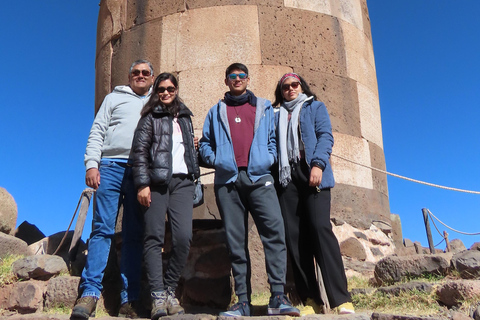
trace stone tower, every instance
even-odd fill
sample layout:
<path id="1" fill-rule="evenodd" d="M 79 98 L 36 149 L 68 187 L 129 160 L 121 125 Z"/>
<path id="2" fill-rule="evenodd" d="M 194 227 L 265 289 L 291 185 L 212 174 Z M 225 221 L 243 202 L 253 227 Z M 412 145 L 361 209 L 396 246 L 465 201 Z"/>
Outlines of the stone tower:
<path id="1" fill-rule="evenodd" d="M 385 169 L 380 111 L 370 24 L 366 0 L 101 0 L 98 21 L 96 63 L 96 109 L 115 85 L 126 84 L 127 70 L 133 60 L 144 58 L 152 61 L 156 73 L 171 72 L 178 76 L 181 97 L 194 113 L 194 126 L 199 137 L 207 110 L 227 91 L 223 81 L 225 68 L 232 62 L 241 62 L 249 66 L 251 81 L 250 89 L 258 95 L 272 100 L 276 82 L 284 73 L 293 71 L 302 75 L 329 111 L 334 132 L 335 144 L 331 160 L 337 186 L 333 189 L 332 217 L 339 218 L 356 227 L 366 229 L 373 223 L 384 222 L 382 229 L 389 229 L 390 215 L 386 176 L 338 157 L 350 159 L 367 166 Z M 216 212 L 214 201 L 207 198 L 206 205 L 199 209 L 209 213 Z M 210 174 L 202 180 L 207 184 L 214 180 Z M 212 188 L 207 187 L 207 197 L 213 197 Z"/>

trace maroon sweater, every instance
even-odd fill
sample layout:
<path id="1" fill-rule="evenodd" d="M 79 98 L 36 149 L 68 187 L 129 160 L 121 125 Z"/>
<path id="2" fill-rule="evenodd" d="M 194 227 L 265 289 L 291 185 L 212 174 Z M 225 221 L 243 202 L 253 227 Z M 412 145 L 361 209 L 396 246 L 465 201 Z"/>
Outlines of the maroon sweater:
<path id="1" fill-rule="evenodd" d="M 256 107 L 248 103 L 238 106 L 227 106 L 227 115 L 230 128 L 230 133 L 234 150 L 237 167 L 247 167 L 248 165 L 249 153 L 254 134 L 254 128 L 256 111 Z"/>

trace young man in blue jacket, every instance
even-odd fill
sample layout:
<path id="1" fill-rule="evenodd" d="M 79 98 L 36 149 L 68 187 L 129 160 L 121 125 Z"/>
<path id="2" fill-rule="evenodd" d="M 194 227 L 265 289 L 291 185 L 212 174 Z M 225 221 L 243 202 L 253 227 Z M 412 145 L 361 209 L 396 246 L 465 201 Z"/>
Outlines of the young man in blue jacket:
<path id="1" fill-rule="evenodd" d="M 240 63 L 234 63 L 227 68 L 225 82 L 229 89 L 221 100 L 209 110 L 203 126 L 203 135 L 199 144 L 200 155 L 206 164 L 215 168 L 214 188 L 217 205 L 223 220 L 235 284 L 235 292 L 239 301 L 227 311 L 219 314 L 223 316 L 251 316 L 250 258 L 248 252 L 248 212 L 251 213 L 264 247 L 268 280 L 271 287 L 271 296 L 268 307 L 268 315 L 283 315 L 300 316 L 299 310 L 293 307 L 284 293 L 286 273 L 286 251 L 284 226 L 270 168 L 276 161 L 277 157 L 273 108 L 270 101 L 257 97 L 247 89 L 250 80 L 247 67 Z"/>

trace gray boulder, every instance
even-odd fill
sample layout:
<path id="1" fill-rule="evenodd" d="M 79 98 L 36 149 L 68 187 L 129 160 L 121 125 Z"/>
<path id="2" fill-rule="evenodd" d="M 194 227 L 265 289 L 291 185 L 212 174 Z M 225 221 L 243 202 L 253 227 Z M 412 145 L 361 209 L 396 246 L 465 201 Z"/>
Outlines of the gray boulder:
<path id="1" fill-rule="evenodd" d="M 30 251 L 26 242 L 11 235 L 8 235 L 0 232 L 0 258 L 8 254 L 15 255 L 30 255 Z"/>
<path id="2" fill-rule="evenodd" d="M 452 264 L 456 270 L 460 272 L 461 277 L 465 279 L 476 279 L 480 278 L 480 251 L 476 250 L 469 250 L 460 252 L 452 256 Z"/>
<path id="3" fill-rule="evenodd" d="M 66 264 L 62 258 L 58 256 L 46 255 L 34 255 L 15 261 L 12 265 L 12 271 L 16 274 L 18 278 L 25 280 L 29 279 L 46 280 L 50 279 L 50 278 L 63 272 L 69 272 Z"/>
<path id="4" fill-rule="evenodd" d="M 419 277 L 427 273 L 441 275 L 445 275 L 450 266 L 451 254 L 437 254 L 433 255 L 424 255 L 402 256 L 389 256 L 382 259 L 375 265 L 375 278 L 378 284 L 388 283 L 392 283 L 400 281 L 407 276 Z"/>
<path id="5" fill-rule="evenodd" d="M 12 234 L 15 229 L 17 218 L 17 206 L 13 197 L 8 193 L 6 189 L 0 187 L 0 232 L 7 234 Z"/>
<path id="6" fill-rule="evenodd" d="M 450 241 L 450 245 L 451 251 L 452 253 L 456 253 L 461 252 L 467 250 L 467 249 L 464 244 L 460 239 L 454 239 Z"/>
<path id="7" fill-rule="evenodd" d="M 454 281 L 450 281 L 442 284 L 436 289 L 436 293 L 438 300 L 448 307 L 458 306 L 462 304 L 465 300 L 474 299 L 480 295 L 480 281 L 472 280 L 458 280 Z"/>
<path id="8" fill-rule="evenodd" d="M 45 296 L 45 308 L 48 309 L 62 306 L 69 308 L 73 308 L 77 297 L 78 291 L 78 286 L 80 281 L 80 277 L 64 276 L 60 276 L 50 279 L 48 282 L 47 290 Z"/>

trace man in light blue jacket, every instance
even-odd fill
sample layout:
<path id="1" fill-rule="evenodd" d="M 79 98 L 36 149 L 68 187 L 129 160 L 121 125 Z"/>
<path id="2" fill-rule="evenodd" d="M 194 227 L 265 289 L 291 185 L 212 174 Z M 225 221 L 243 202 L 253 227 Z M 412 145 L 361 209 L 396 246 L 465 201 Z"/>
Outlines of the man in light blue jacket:
<path id="1" fill-rule="evenodd" d="M 131 317 L 136 317 L 135 311 L 130 303 L 139 299 L 142 252 L 142 244 L 143 228 L 131 174 L 131 168 L 127 165 L 135 129 L 140 118 L 140 112 L 150 96 L 151 88 L 154 78 L 153 68 L 150 62 L 146 60 L 137 60 L 131 65 L 128 76 L 129 84 L 115 87 L 112 93 L 106 96 L 96 116 L 90 132 L 85 153 L 86 179 L 86 185 L 96 190 L 96 206 L 94 214 L 92 231 L 88 245 L 88 254 L 79 289 L 81 296 L 77 301 L 72 311 L 71 319 L 78 320 L 86 320 L 95 314 L 96 305 L 101 293 L 103 277 L 115 231 L 115 225 L 120 204 L 124 205 L 122 236 L 122 256 L 120 269 L 123 281 L 123 288 L 121 294 L 121 302 L 120 315 Z"/>
<path id="2" fill-rule="evenodd" d="M 210 109 L 204 122 L 203 135 L 199 144 L 200 155 L 206 164 L 215 168 L 214 189 L 217 203 L 224 225 L 235 284 L 235 292 L 239 301 L 226 311 L 219 314 L 223 316 L 251 316 L 251 306 L 250 259 L 248 251 L 248 212 L 251 213 L 264 247 L 268 280 L 271 287 L 271 296 L 268 308 L 268 315 L 284 315 L 299 316 L 299 310 L 293 307 L 284 293 L 286 273 L 286 250 L 284 225 L 270 169 L 277 158 L 273 108 L 270 101 L 257 97 L 247 89 L 250 80 L 247 67 L 240 63 L 234 63 L 227 68 L 225 82 L 229 89 L 224 98 Z"/>

